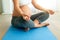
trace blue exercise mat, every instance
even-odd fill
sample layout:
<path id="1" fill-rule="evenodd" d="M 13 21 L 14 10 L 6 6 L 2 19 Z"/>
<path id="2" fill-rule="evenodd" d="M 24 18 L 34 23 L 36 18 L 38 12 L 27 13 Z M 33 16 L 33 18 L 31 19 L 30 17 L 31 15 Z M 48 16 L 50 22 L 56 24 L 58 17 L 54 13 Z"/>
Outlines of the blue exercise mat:
<path id="1" fill-rule="evenodd" d="M 30 31 L 25 32 L 25 31 L 21 29 L 17 29 L 11 26 L 4 36 L 3 36 L 2 40 L 58 40 L 56 38 L 52 33 L 47 27 L 38 28 L 29 30 Z"/>

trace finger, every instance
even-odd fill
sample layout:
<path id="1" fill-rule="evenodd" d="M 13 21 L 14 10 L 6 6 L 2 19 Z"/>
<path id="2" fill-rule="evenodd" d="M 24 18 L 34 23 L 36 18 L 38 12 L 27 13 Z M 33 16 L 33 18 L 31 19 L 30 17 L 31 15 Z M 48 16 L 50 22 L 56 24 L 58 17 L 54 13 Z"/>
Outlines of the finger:
<path id="1" fill-rule="evenodd" d="M 30 17 L 27 17 L 28 22 L 30 19 Z"/>
<path id="2" fill-rule="evenodd" d="M 54 11 L 50 10 L 48 11 L 52 16 L 54 13 Z"/>
<path id="3" fill-rule="evenodd" d="M 54 13 L 53 9 L 52 11 L 51 9 L 50 12 Z"/>
<path id="4" fill-rule="evenodd" d="M 27 18 L 28 22 L 30 19 L 31 18 Z"/>
<path id="5" fill-rule="evenodd" d="M 29 20 L 28 17 L 24 17 L 24 20 L 28 21 Z"/>

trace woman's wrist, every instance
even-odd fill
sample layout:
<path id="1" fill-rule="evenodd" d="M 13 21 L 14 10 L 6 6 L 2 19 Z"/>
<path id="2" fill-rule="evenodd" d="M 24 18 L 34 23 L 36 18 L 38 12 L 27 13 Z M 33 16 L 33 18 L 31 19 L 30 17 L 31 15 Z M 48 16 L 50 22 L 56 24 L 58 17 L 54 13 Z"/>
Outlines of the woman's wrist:
<path id="1" fill-rule="evenodd" d="M 23 16 L 24 14 L 25 13 L 20 13 L 20 16 Z"/>
<path id="2" fill-rule="evenodd" d="M 42 11 L 47 12 L 48 12 L 48 9 L 45 9 Z"/>

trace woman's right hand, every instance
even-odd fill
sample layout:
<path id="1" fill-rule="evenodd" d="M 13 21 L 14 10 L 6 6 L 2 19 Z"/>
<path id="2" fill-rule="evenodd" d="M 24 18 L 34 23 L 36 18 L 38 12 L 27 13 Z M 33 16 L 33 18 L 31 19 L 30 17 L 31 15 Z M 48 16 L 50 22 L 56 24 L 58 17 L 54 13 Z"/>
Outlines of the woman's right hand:
<path id="1" fill-rule="evenodd" d="M 26 14 L 23 14 L 23 19 L 27 21 L 29 21 L 30 20 L 30 16 Z"/>

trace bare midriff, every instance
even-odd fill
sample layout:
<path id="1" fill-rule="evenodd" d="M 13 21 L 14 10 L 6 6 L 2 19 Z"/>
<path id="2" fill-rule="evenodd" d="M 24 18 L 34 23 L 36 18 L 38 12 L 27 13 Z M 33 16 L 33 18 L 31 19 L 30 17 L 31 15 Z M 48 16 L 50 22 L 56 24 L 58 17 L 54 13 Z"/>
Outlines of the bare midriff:
<path id="1" fill-rule="evenodd" d="M 22 6 L 20 6 L 20 8 L 23 12 L 25 14 L 31 15 L 31 11 L 29 7 L 26 5 Z M 16 12 L 18 11 L 13 10 L 13 12 L 12 16 L 21 16 L 20 13 Z"/>

